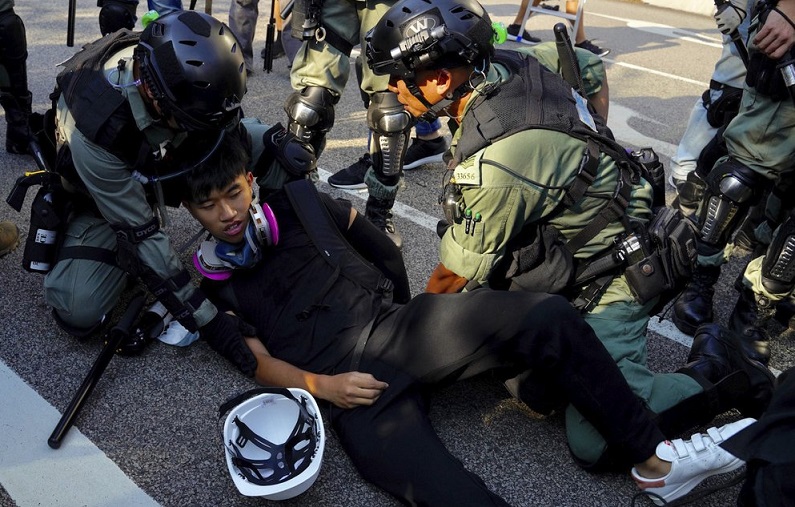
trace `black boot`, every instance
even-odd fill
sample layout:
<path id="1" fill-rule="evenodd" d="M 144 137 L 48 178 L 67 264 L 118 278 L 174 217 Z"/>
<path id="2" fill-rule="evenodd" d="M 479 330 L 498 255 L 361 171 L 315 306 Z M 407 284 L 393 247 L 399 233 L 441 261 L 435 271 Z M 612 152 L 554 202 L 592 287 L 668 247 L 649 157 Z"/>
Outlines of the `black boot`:
<path id="1" fill-rule="evenodd" d="M 755 230 L 765 219 L 764 211 L 766 198 L 758 205 L 751 207 L 747 215 L 739 227 L 733 239 L 734 245 L 747 251 L 754 252 L 759 244 L 759 242 L 756 237 Z"/>
<path id="2" fill-rule="evenodd" d="M 5 92 L 0 99 L 0 102 L 5 110 L 7 126 L 6 143 L 6 152 L 14 154 L 26 154 L 30 153 L 30 147 L 31 135 L 29 123 L 29 118 L 31 114 L 32 95 L 28 91 L 27 94 L 15 97 Z"/>
<path id="3" fill-rule="evenodd" d="M 716 324 L 707 324 L 697 328 L 687 365 L 679 371 L 695 378 L 701 377 L 716 387 L 720 401 L 720 409 L 724 411 L 735 407 L 746 417 L 759 418 L 768 405 L 773 393 L 775 377 L 764 365 L 749 356 L 750 345 L 746 344 L 737 334 Z"/>
<path id="4" fill-rule="evenodd" d="M 694 271 L 692 278 L 688 283 L 675 303 L 673 309 L 673 322 L 680 331 L 692 336 L 700 325 L 711 322 L 714 318 L 713 307 L 714 286 L 717 282 L 721 271 L 719 266 L 704 266 L 698 265 Z"/>
<path id="5" fill-rule="evenodd" d="M 365 217 L 378 228 L 386 233 L 388 237 L 392 240 L 399 249 L 402 248 L 402 239 L 397 231 L 393 221 L 391 207 L 391 202 L 370 196 L 366 202 Z"/>
<path id="6" fill-rule="evenodd" d="M 738 287 L 739 295 L 737 302 L 729 319 L 728 327 L 740 336 L 743 341 L 748 345 L 749 356 L 767 366 L 770 358 L 769 335 L 765 328 L 765 324 L 769 320 L 773 312 L 769 309 L 773 306 L 769 304 L 761 306 L 761 312 L 757 301 L 757 297 L 751 289 L 743 286 Z"/>

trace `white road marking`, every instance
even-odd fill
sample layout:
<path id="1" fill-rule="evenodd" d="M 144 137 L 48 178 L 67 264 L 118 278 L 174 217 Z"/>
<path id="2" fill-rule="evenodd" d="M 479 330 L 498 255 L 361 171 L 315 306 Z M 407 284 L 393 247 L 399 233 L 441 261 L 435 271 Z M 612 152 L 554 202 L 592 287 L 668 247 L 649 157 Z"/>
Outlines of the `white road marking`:
<path id="1" fill-rule="evenodd" d="M 124 474 L 122 470 L 76 428 L 72 427 L 58 450 L 51 449 L 46 441 L 62 415 L 0 360 L 0 399 L 3 405 L 0 411 L 0 482 L 18 507 L 50 505 L 77 506 L 89 505 L 93 507 L 139 506 L 144 507 L 159 505 Z"/>
<path id="2" fill-rule="evenodd" d="M 720 49 L 722 48 L 722 40 L 718 33 L 719 33 L 715 27 L 715 36 L 710 36 L 667 25 L 656 23 L 619 17 L 596 13 L 588 11 L 588 17 L 599 17 L 625 23 L 630 28 L 679 41 L 684 41 L 708 46 Z"/>

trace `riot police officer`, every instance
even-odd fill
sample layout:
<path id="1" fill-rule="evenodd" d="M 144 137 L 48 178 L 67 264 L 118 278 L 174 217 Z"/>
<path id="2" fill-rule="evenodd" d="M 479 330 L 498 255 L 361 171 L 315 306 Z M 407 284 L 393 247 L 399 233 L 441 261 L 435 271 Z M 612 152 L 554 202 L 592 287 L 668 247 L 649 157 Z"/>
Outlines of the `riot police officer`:
<path id="1" fill-rule="evenodd" d="M 241 101 L 246 91 L 245 69 L 233 34 L 223 23 L 208 15 L 190 10 L 167 15 L 149 24 L 142 33 L 120 30 L 87 46 L 66 63 L 58 76 L 57 123 L 58 155 L 54 170 L 60 175 L 66 195 L 60 196 L 73 207 L 66 219 L 63 243 L 44 280 L 45 301 L 52 307 L 55 320 L 64 330 L 77 337 L 92 335 L 119 299 L 129 275 L 140 279 L 181 324 L 190 330 L 200 329 L 203 337 L 228 357 L 235 357 L 244 347 L 239 321 L 220 311 L 194 286 L 160 222 L 166 216 L 165 205 L 179 205 L 168 185 L 212 153 L 226 135 L 240 135 Z M 54 202 L 60 197 L 57 188 L 49 198 Z M 216 339 L 225 338 L 222 347 Z"/>
<path id="2" fill-rule="evenodd" d="M 557 75 L 544 70 L 536 60 L 512 51 L 494 51 L 492 26 L 486 11 L 473 0 L 427 3 L 422 0 L 404 0 L 382 18 L 367 37 L 367 62 L 376 74 L 391 76 L 390 88 L 414 117 L 450 116 L 459 126 L 453 138 L 449 168 L 452 175 L 441 196 L 447 223 L 441 238 L 441 262 L 428 285 L 433 292 L 449 292 L 480 287 L 560 293 L 570 299 L 606 346 L 632 388 L 657 415 L 668 433 L 703 423 L 732 406 L 757 415 L 771 398 L 772 374 L 740 350 L 735 335 L 715 327 L 703 329 L 691 352 L 688 364 L 676 373 L 657 374 L 648 369 L 645 332 L 650 314 L 666 284 L 658 275 L 684 267 L 649 264 L 656 251 L 642 239 L 660 224 L 660 217 L 671 217 L 663 207 L 652 215 L 652 176 L 616 142 L 600 117 L 590 112 L 585 101 Z M 574 408 L 566 409 L 569 446 L 581 462 L 594 467 L 609 457 L 603 439 Z M 692 237 L 685 221 L 659 238 L 692 261 Z M 528 371 L 508 382 L 512 392 L 522 398 L 545 380 Z M 728 389 L 727 377 L 749 380 L 737 389 Z M 552 393 L 549 404 L 560 403 Z"/>
<path id="3" fill-rule="evenodd" d="M 701 267 L 713 268 L 725 262 L 725 247 L 750 207 L 758 203 L 775 182 L 777 186 L 791 178 L 795 119 L 795 105 L 792 93 L 787 87 L 783 73 L 792 73 L 793 45 L 795 41 L 795 0 L 774 0 L 756 3 L 749 31 L 749 65 L 739 113 L 727 126 L 723 135 L 729 153 L 717 161 L 705 180 L 706 188 L 698 210 L 698 220 L 700 231 L 698 246 L 698 262 Z M 754 356 L 765 363 L 769 357 L 768 340 L 763 324 L 774 313 L 775 303 L 787 296 L 795 285 L 795 261 L 791 254 L 793 222 L 791 216 L 778 229 L 765 255 L 752 260 L 746 268 L 741 287 L 740 297 L 732 317 L 732 324 L 755 350 Z"/>
<path id="4" fill-rule="evenodd" d="M 390 0 L 380 0 L 375 2 L 341 1 L 297 0 L 293 13 L 293 34 L 304 41 L 292 64 L 291 81 L 294 91 L 288 98 L 285 105 L 291 132 L 312 146 L 318 158 L 325 146 L 325 137 L 334 124 L 334 110 L 348 80 L 350 72 L 350 53 L 354 46 L 364 43 L 364 35 L 394 2 Z M 407 147 L 412 120 L 392 93 L 387 91 L 388 77 L 373 74 L 369 68 L 364 68 L 360 86 L 367 103 L 367 121 L 372 137 L 370 145 L 372 167 L 364 177 L 369 191 L 365 214 L 370 221 L 383 230 L 400 246 L 401 240 L 392 221 L 391 210 L 397 193 L 402 163 Z"/>

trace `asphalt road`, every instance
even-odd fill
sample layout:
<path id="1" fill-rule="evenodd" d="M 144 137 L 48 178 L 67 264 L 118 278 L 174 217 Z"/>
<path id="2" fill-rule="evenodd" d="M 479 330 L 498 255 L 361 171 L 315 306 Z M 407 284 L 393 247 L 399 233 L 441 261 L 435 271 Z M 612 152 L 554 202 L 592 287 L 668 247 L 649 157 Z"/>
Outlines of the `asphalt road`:
<path id="1" fill-rule="evenodd" d="M 100 340 L 78 343 L 55 327 L 41 296 L 41 278 L 21 270 L 21 247 L 0 260 L 0 506 L 261 505 L 263 501 L 239 496 L 225 468 L 217 409 L 225 399 L 254 385 L 199 342 L 185 349 L 156 343 L 138 358 L 114 358 L 60 450 L 47 447 L 48 436 L 100 350 Z M 588 36 L 613 50 L 606 58 L 611 92 L 610 127 L 627 147 L 653 146 L 666 164 L 683 132 L 692 105 L 706 87 L 720 51 L 720 38 L 711 18 L 629 2 L 593 0 L 587 4 L 586 24 Z M 590 474 L 578 468 L 567 453 L 561 416 L 543 418 L 524 409 L 493 379 L 485 377 L 458 384 L 435 394 L 432 412 L 433 423 L 452 452 L 514 506 L 629 506 L 637 490 L 627 473 Z M 96 1 L 78 0 L 75 48 L 66 47 L 66 2 L 19 1 L 16 9 L 27 25 L 29 82 L 37 112 L 46 109 L 58 64 L 98 35 Z M 441 212 L 436 203 L 443 174 L 438 165 L 407 172 L 396 210 L 413 291 L 420 292 L 435 263 L 438 240 L 433 229 Z M 394 500 L 360 479 L 330 431 L 319 481 L 307 493 L 286 505 L 394 506 Z M 366 139 L 365 116 L 353 78 L 337 109 L 337 120 L 319 164 L 324 177 L 348 165 L 362 155 Z M 247 115 L 272 123 L 285 121 L 282 105 L 290 90 L 285 60 L 276 60 L 272 74 L 258 72 L 250 78 L 244 104 Z M 684 363 L 690 341 L 664 320 L 652 322 L 649 342 L 651 366 L 658 371 L 673 371 Z M 745 259 L 734 259 L 723 273 L 716 299 L 717 318 L 724 323 L 735 299 L 731 285 Z M 0 152 L 0 193 L 6 196 L 17 176 L 35 167 L 31 159 Z M 169 230 L 178 246 L 186 242 L 197 229 L 183 209 L 172 212 Z M 774 343 L 772 365 L 778 372 L 793 365 L 793 340 L 784 335 Z M 485 1 L 494 19 L 510 24 L 517 9 L 515 2 Z M 526 25 L 533 33 L 551 41 L 555 17 L 537 16 Z M 29 212 L 18 214 L 8 206 L 0 206 L 0 219 L 17 222 L 25 239 Z M 714 494 L 699 505 L 732 506 L 737 487 Z M 268 5 L 263 3 L 255 52 L 263 48 Z M 213 2 L 214 14 L 226 21 L 229 0 Z M 362 210 L 366 194 L 352 193 L 347 195 Z M 715 421 L 720 424 L 739 418 L 731 412 Z M 30 192 L 24 210 L 28 209 L 34 192 Z"/>

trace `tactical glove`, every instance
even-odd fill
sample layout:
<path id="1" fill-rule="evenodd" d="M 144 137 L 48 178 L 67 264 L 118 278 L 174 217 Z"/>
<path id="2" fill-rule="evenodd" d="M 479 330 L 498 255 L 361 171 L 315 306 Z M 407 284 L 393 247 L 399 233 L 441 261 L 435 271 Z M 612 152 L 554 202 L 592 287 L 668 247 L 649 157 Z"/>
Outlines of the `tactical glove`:
<path id="1" fill-rule="evenodd" d="M 200 329 L 201 337 L 207 341 L 211 348 L 233 363 L 241 372 L 252 378 L 257 368 L 257 360 L 245 341 L 245 337 L 256 337 L 256 329 L 235 316 L 219 311 L 214 318 Z"/>
<path id="2" fill-rule="evenodd" d="M 714 16 L 719 30 L 725 35 L 729 35 L 736 30 L 745 18 L 747 13 L 744 9 L 735 5 L 731 1 L 727 1 L 719 6 Z"/>

